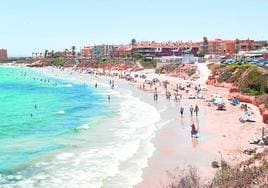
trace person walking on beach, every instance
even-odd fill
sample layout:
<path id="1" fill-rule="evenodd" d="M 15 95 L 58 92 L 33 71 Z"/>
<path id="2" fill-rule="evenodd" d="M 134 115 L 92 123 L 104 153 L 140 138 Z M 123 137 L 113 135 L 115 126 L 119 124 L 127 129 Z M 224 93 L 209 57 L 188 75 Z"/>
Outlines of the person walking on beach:
<path id="1" fill-rule="evenodd" d="M 193 115 L 193 113 L 194 109 L 192 105 L 190 107 L 190 113 L 192 117 Z"/>
<path id="2" fill-rule="evenodd" d="M 181 119 L 183 117 L 184 109 L 185 108 L 181 107 L 180 108 Z"/>
<path id="3" fill-rule="evenodd" d="M 191 126 L 191 137 L 197 138 L 197 134 L 198 132 L 196 128 L 194 122 Z"/>
<path id="4" fill-rule="evenodd" d="M 194 111 L 196 114 L 197 117 L 198 115 L 199 108 L 198 105 L 195 105 L 195 107 Z"/>
<path id="5" fill-rule="evenodd" d="M 95 83 L 95 88 L 97 88 L 97 83 Z"/>
<path id="6" fill-rule="evenodd" d="M 176 93 L 174 93 L 174 102 L 176 102 L 177 104 L 178 100 L 178 94 Z"/>
<path id="7" fill-rule="evenodd" d="M 111 81 L 111 89 L 114 89 L 114 81 Z"/>
<path id="8" fill-rule="evenodd" d="M 108 98 L 108 102 L 110 102 L 110 95 L 108 95 L 107 100 Z"/>
<path id="9" fill-rule="evenodd" d="M 158 99 L 158 95 L 156 91 L 154 94 L 154 101 L 156 102 Z"/>

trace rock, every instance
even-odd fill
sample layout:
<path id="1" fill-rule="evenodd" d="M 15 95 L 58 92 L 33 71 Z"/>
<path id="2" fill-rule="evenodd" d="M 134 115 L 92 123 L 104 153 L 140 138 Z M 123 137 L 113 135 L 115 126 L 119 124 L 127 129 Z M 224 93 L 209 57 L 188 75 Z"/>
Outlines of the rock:
<path id="1" fill-rule="evenodd" d="M 265 109 L 262 114 L 263 118 L 263 122 L 267 124 L 268 124 L 268 110 L 266 109 Z"/>
<path id="2" fill-rule="evenodd" d="M 230 88 L 229 91 L 230 93 L 239 92 L 239 89 L 236 87 L 234 86 Z"/>
<path id="3" fill-rule="evenodd" d="M 212 168 L 219 168 L 220 167 L 217 161 L 213 161 L 212 164 L 211 162 Z"/>

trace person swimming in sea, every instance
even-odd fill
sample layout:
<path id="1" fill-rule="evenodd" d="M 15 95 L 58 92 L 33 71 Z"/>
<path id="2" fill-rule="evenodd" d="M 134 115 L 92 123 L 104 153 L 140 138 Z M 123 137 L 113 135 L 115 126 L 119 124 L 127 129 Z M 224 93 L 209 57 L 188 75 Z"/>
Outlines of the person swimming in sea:
<path id="1" fill-rule="evenodd" d="M 110 95 L 107 96 L 108 101 L 109 103 L 111 98 Z"/>

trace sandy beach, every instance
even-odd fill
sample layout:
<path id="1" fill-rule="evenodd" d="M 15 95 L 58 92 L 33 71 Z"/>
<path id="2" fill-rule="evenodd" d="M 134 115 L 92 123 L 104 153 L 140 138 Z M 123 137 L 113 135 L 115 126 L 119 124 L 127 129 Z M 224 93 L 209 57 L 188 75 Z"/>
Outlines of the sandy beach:
<path id="1" fill-rule="evenodd" d="M 227 89 L 223 88 L 217 88 L 213 86 L 206 86 L 206 90 L 200 92 L 208 99 L 212 94 L 217 93 L 225 99 L 226 103 L 226 111 L 218 111 L 215 106 L 209 106 L 205 99 L 189 99 L 189 94 L 194 92 L 194 88 L 192 85 L 189 92 L 179 91 L 182 96 L 180 103 L 173 102 L 173 97 L 168 101 L 164 95 L 165 89 L 157 84 L 152 86 L 146 85 L 144 91 L 140 88 L 145 80 L 139 78 L 134 82 L 128 82 L 117 77 L 105 76 L 99 76 L 96 78 L 106 82 L 110 79 L 115 80 L 116 85 L 115 90 L 119 87 L 124 87 L 136 93 L 142 101 L 154 106 L 159 113 L 161 119 L 157 124 L 158 129 L 151 141 L 155 149 L 153 153 L 149 158 L 146 167 L 143 168 L 141 178 L 139 182 L 135 187 L 139 188 L 156 187 L 162 187 L 168 183 L 167 171 L 172 172 L 176 167 L 185 168 L 189 165 L 195 166 L 198 170 L 203 181 L 210 181 L 216 171 L 211 166 L 211 162 L 215 160 L 219 161 L 222 157 L 231 164 L 236 164 L 248 158 L 248 155 L 243 154 L 243 150 L 254 147 L 247 141 L 260 135 L 261 129 L 264 125 L 258 110 L 255 106 L 248 104 L 254 113 L 256 122 L 241 124 L 238 119 L 244 114 L 239 106 L 232 106 L 227 100 L 229 94 Z M 93 76 L 83 73 L 80 70 L 74 71 L 70 69 L 61 70 L 51 67 L 36 69 L 45 73 L 63 78 L 67 78 L 71 74 L 73 79 L 82 82 L 93 85 L 96 80 L 92 80 Z M 169 80 L 168 90 L 172 92 L 178 83 L 185 84 L 189 81 L 163 75 L 157 75 L 149 71 L 144 71 L 130 74 L 146 74 L 147 79 L 157 78 L 162 81 Z M 197 66 L 200 73 L 200 78 L 192 83 L 194 85 L 198 84 L 205 85 L 209 72 L 205 63 Z M 191 130 L 190 126 L 193 122 L 198 128 L 200 137 L 197 139 L 192 139 L 190 135 Z M 198 105 L 200 110 L 198 116 L 191 116 L 189 111 L 190 105 Z M 160 94 L 157 102 L 153 102 L 153 93 L 155 86 Z M 179 107 L 184 107 L 185 112 L 183 118 L 179 116 Z M 258 148 L 259 151 L 264 148 Z"/>

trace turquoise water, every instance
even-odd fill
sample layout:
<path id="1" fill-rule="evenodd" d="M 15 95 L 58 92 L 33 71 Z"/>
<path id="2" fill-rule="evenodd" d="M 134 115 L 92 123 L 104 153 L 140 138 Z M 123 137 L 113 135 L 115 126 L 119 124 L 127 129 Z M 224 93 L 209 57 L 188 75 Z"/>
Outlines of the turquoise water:
<path id="1" fill-rule="evenodd" d="M 44 155 L 48 155 L 66 149 L 65 139 L 69 141 L 77 135 L 77 128 L 86 123 L 91 122 L 88 120 L 107 114 L 106 98 L 93 91 L 94 90 L 82 84 L 71 84 L 65 81 L 53 79 L 26 69 L 12 68 L 0 68 L 0 160 L 0 174 L 10 174 L 20 169 L 24 169 L 34 161 L 41 159 Z"/>

